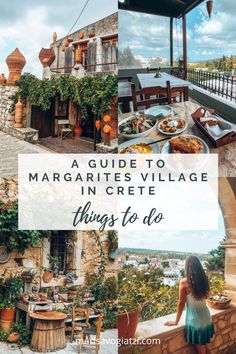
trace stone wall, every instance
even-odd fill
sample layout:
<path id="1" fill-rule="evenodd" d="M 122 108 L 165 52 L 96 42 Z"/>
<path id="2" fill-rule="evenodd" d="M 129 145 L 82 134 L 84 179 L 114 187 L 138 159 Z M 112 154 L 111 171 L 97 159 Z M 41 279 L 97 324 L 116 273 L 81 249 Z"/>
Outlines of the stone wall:
<path id="1" fill-rule="evenodd" d="M 23 128 L 14 128 L 15 118 L 14 113 L 10 113 L 9 111 L 11 107 L 13 102 L 11 98 L 17 91 L 17 87 L 13 86 L 0 86 L 0 130 L 6 133 L 23 140 L 33 143 L 38 141 L 38 131 L 29 127 L 28 128 L 30 117 L 30 109 L 24 107 L 23 116 Z"/>
<path id="2" fill-rule="evenodd" d="M 12 105 L 13 101 L 11 100 L 11 96 L 14 95 L 17 91 L 17 87 L 13 86 L 0 86 L 0 128 L 10 128 L 14 127 L 14 114 L 9 113 L 9 111 Z"/>
<path id="3" fill-rule="evenodd" d="M 145 346 L 137 348 L 131 347 L 127 347 L 119 349 L 119 354 L 132 354 L 140 352 L 144 354 L 194 354 L 196 353 L 193 347 L 185 342 L 184 333 L 184 315 L 180 325 L 173 327 L 164 326 L 165 321 L 175 320 L 175 314 L 148 321 L 139 324 L 136 336 L 140 339 L 156 339 L 156 345 L 149 344 Z M 226 310 L 216 310 L 210 309 L 215 327 L 215 335 L 209 347 L 211 354 L 232 354 L 236 353 L 236 307 L 232 307 Z"/>
<path id="4" fill-rule="evenodd" d="M 18 185 L 18 183 L 17 178 L 11 177 L 0 177 L 0 201 L 3 203 L 13 203 L 17 201 Z"/>

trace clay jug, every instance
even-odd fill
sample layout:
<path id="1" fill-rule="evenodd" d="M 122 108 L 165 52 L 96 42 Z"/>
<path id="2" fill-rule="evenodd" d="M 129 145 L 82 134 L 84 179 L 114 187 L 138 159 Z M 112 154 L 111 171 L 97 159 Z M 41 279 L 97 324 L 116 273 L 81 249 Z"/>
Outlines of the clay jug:
<path id="1" fill-rule="evenodd" d="M 80 46 L 78 46 L 75 52 L 75 59 L 76 63 L 82 63 L 82 51 Z"/>
<path id="2" fill-rule="evenodd" d="M 23 103 L 21 101 L 20 95 L 18 98 L 18 101 L 16 105 L 15 106 L 15 122 L 14 127 L 17 128 L 21 128 L 24 126 L 22 125 L 23 119 Z"/>

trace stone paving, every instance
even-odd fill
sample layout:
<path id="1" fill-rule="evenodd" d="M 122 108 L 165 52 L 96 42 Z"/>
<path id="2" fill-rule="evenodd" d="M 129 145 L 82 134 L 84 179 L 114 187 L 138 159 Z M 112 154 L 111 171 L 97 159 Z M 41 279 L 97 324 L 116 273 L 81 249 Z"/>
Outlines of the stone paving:
<path id="1" fill-rule="evenodd" d="M 49 149 L 54 151 L 58 153 L 94 153 L 94 144 L 92 140 L 88 140 L 77 138 L 72 138 L 68 137 L 62 140 L 60 137 L 50 137 L 46 138 L 40 139 L 40 145 L 47 147 Z"/>
<path id="2" fill-rule="evenodd" d="M 111 330 L 105 330 L 107 331 L 101 333 L 101 340 L 111 340 L 111 344 L 101 344 L 99 354 L 117 354 L 118 350 L 117 346 L 115 342 L 117 338 L 117 332 L 116 328 Z M 80 352 L 79 349 L 79 345 L 74 342 L 75 343 L 72 343 L 68 342 L 66 348 L 62 350 L 51 352 L 51 354 L 79 354 L 77 353 L 84 354 L 95 354 L 95 346 L 84 346 Z M 20 348 L 15 344 L 11 344 L 1 343 L 0 341 L 0 353 L 9 354 L 39 354 L 38 352 L 34 352 L 30 350 L 30 349 L 27 345 L 27 347 Z"/>
<path id="3" fill-rule="evenodd" d="M 0 131 L 0 177 L 13 176 L 17 175 L 18 166 L 17 161 L 18 163 L 18 153 L 46 153 L 51 152 L 45 148 L 38 145 L 31 144 L 25 141 L 16 138 Z"/>

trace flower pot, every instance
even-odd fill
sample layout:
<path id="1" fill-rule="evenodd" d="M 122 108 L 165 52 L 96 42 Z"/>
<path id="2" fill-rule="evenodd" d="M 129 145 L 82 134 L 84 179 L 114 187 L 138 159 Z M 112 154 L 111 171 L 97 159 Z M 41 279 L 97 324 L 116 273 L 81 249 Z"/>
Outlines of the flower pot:
<path id="1" fill-rule="evenodd" d="M 227 297 L 229 296 L 224 296 L 224 301 L 222 300 L 216 300 L 212 298 L 207 299 L 207 304 L 210 308 L 217 309 L 226 309 L 230 306 L 231 298 Z"/>
<path id="2" fill-rule="evenodd" d="M 48 271 L 45 271 L 43 274 L 43 280 L 45 283 L 49 283 L 53 278 L 53 273 Z"/>
<path id="3" fill-rule="evenodd" d="M 134 338 L 138 323 L 140 314 L 141 312 L 141 306 L 140 306 L 135 310 L 136 311 L 123 313 L 118 315 L 118 338 L 122 340 L 127 339 Z"/>
<path id="4" fill-rule="evenodd" d="M 5 331 L 9 331 L 14 321 L 15 312 L 15 308 L 6 308 L 1 310 L 1 329 Z"/>
<path id="5" fill-rule="evenodd" d="M 8 338 L 8 342 L 13 343 L 17 343 L 20 337 L 20 334 L 18 332 L 14 332 L 10 334 Z"/>

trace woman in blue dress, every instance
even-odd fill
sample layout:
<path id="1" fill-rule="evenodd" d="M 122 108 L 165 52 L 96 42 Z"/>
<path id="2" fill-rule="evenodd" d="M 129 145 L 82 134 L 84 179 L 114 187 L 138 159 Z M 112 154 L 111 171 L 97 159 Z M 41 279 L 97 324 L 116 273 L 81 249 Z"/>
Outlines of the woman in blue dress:
<path id="1" fill-rule="evenodd" d="M 170 321 L 164 324 L 168 326 L 173 326 L 177 325 L 186 306 L 185 336 L 186 342 L 193 345 L 198 354 L 210 354 L 210 351 L 207 345 L 211 340 L 214 334 L 214 325 L 208 308 L 206 304 L 206 299 L 209 292 L 209 282 L 204 270 L 199 260 L 196 256 L 191 256 L 187 258 L 185 266 L 185 273 L 186 277 L 180 281 L 179 290 L 179 299 L 176 316 L 176 321 Z"/>

